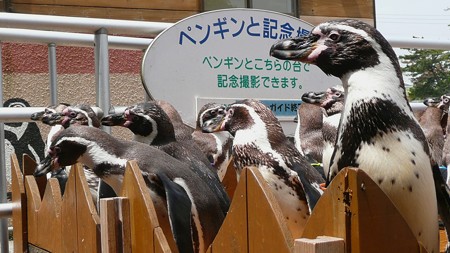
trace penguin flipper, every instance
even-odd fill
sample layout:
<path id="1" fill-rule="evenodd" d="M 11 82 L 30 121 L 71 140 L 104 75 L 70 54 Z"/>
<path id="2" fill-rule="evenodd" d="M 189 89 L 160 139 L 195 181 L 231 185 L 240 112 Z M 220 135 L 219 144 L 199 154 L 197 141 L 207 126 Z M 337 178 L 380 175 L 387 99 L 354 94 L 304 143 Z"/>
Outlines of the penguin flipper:
<path id="1" fill-rule="evenodd" d="M 181 253 L 193 253 L 192 231 L 191 226 L 191 208 L 192 204 L 190 199 L 183 187 L 169 179 L 166 175 L 162 174 L 157 174 L 161 181 L 165 190 L 167 202 L 169 219 L 173 235 L 179 251 Z"/>
<path id="2" fill-rule="evenodd" d="M 319 189 L 313 186 L 313 183 L 308 180 L 303 173 L 298 173 L 299 178 L 304 190 L 305 194 L 307 200 L 310 213 L 311 213 L 322 194 L 319 190 Z M 317 183 L 317 187 L 319 187 L 319 183 Z"/>
<path id="3" fill-rule="evenodd" d="M 444 225 L 446 231 L 447 239 L 450 240 L 450 190 L 448 186 L 444 180 L 440 171 L 439 166 L 433 164 L 432 169 L 435 186 L 438 205 L 438 212 L 441 219 Z M 450 246 L 448 243 L 445 250 L 446 253 L 450 253 Z"/>

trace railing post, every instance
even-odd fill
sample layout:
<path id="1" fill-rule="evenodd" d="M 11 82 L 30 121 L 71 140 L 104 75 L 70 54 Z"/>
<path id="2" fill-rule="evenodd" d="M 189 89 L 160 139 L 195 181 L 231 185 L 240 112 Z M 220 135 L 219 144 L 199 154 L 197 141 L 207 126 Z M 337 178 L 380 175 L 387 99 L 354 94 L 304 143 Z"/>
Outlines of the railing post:
<path id="1" fill-rule="evenodd" d="M 110 97 L 109 74 L 109 61 L 108 42 L 108 38 L 107 29 L 101 28 L 95 32 L 95 59 L 96 81 L 96 94 L 97 104 L 104 113 L 107 113 L 110 107 Z M 106 133 L 111 133 L 110 127 L 102 126 L 102 128 Z"/>
<path id="2" fill-rule="evenodd" d="M 57 97 L 57 72 L 56 51 L 56 44 L 54 43 L 49 43 L 48 46 L 48 54 L 49 66 L 50 86 L 50 105 L 56 105 L 58 100 Z"/>
<path id="3" fill-rule="evenodd" d="M 5 144 L 4 123 L 0 121 L 0 203 L 7 203 L 7 187 L 5 158 Z M 8 223 L 7 219 L 0 218 L 0 252 L 9 252 Z M 2 64 L 2 44 L 0 41 L 0 107 L 3 107 L 3 74 L 2 69 L 3 71 Z"/>

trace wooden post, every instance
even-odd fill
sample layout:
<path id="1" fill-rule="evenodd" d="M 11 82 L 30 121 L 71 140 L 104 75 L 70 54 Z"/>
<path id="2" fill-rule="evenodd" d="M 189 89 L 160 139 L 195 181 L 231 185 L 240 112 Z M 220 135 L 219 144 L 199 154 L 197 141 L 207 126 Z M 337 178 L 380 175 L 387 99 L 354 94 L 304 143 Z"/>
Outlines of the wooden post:
<path id="1" fill-rule="evenodd" d="M 16 155 L 12 153 L 11 158 L 12 187 L 12 203 L 14 203 L 12 218 L 14 233 L 14 248 L 15 252 L 25 252 L 27 248 L 28 240 L 28 231 L 26 194 L 25 192 L 24 179 L 20 169 Z"/>
<path id="2" fill-rule="evenodd" d="M 304 238 L 296 239 L 294 243 L 294 253 L 345 253 L 345 244 L 344 239 L 340 238 L 323 236 L 320 236 L 315 239 L 310 239 Z"/>
<path id="3" fill-rule="evenodd" d="M 126 253 L 131 252 L 130 224 L 129 209 L 129 199 L 121 197 L 117 197 L 115 198 L 106 198 L 100 200 L 100 215 L 102 251 L 104 253 L 116 253 L 114 252 Z"/>
<path id="4" fill-rule="evenodd" d="M 314 239 L 318 236 L 329 236 L 341 238 L 345 239 L 345 244 L 346 252 L 358 253 L 362 252 L 367 253 L 377 253 L 381 252 L 388 253 L 408 252 L 413 253 L 422 253 L 426 252 L 420 244 L 403 218 L 391 201 L 375 182 L 362 170 L 355 168 L 345 168 L 338 173 L 317 203 L 314 210 L 307 223 L 304 231 L 302 237 L 307 238 Z"/>

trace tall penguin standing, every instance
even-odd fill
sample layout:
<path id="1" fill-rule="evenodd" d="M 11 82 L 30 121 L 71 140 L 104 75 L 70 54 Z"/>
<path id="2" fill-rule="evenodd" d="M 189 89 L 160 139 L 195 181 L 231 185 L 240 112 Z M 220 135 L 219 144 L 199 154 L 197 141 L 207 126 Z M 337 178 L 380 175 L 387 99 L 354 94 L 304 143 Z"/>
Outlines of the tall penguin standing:
<path id="1" fill-rule="evenodd" d="M 391 46 L 377 30 L 363 22 L 355 20 L 336 20 L 323 23 L 314 28 L 308 36 L 281 40 L 272 46 L 270 54 L 278 59 L 294 60 L 317 65 L 325 74 L 335 76 L 341 79 L 346 95 L 345 106 L 341 116 L 336 146 L 331 159 L 331 165 L 327 180 L 328 184 L 342 168 L 349 166 L 357 167 L 365 171 L 386 193 L 406 220 L 416 237 L 424 245 L 428 252 L 439 253 L 438 222 L 438 201 L 440 206 L 441 217 L 448 226 L 449 222 L 448 194 L 437 166 L 431 163 L 429 149 L 424 135 L 407 101 L 401 70 L 396 56 Z"/>

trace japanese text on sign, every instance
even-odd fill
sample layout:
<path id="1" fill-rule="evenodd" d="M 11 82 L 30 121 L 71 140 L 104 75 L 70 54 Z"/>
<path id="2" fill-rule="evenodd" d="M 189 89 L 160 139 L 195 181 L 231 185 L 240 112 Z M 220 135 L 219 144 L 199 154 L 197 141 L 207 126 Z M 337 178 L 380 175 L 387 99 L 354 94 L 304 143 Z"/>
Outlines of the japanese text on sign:
<path id="1" fill-rule="evenodd" d="M 182 45 L 186 43 L 200 45 L 205 43 L 213 36 L 222 39 L 232 38 L 240 36 L 246 36 L 259 37 L 276 40 L 295 36 L 296 37 L 307 35 L 311 32 L 310 31 L 299 26 L 295 27 L 288 22 L 278 20 L 277 18 L 265 18 L 250 16 L 248 17 L 241 17 L 237 18 L 233 17 L 225 17 L 219 18 L 210 24 L 196 24 L 193 26 L 189 26 L 184 30 L 179 33 L 179 45 Z"/>
<path id="2" fill-rule="evenodd" d="M 299 83 L 298 78 L 294 77 L 289 78 L 285 77 L 255 76 L 257 75 L 240 75 L 238 76 L 233 74 L 229 75 L 223 74 L 217 74 L 217 87 L 220 88 L 245 89 L 249 89 L 268 88 L 276 89 L 280 88 L 285 89 L 302 89 L 302 85 Z"/>
<path id="3" fill-rule="evenodd" d="M 202 64 L 207 65 L 211 69 L 226 69 L 239 70 L 239 69 L 263 71 L 286 71 L 301 72 L 302 70 L 309 73 L 310 64 L 304 64 L 300 62 L 296 61 L 287 61 L 289 60 L 282 61 L 275 59 L 250 58 L 246 57 L 245 58 L 235 57 L 223 57 L 223 58 L 215 56 L 205 56 L 203 59 Z"/>

